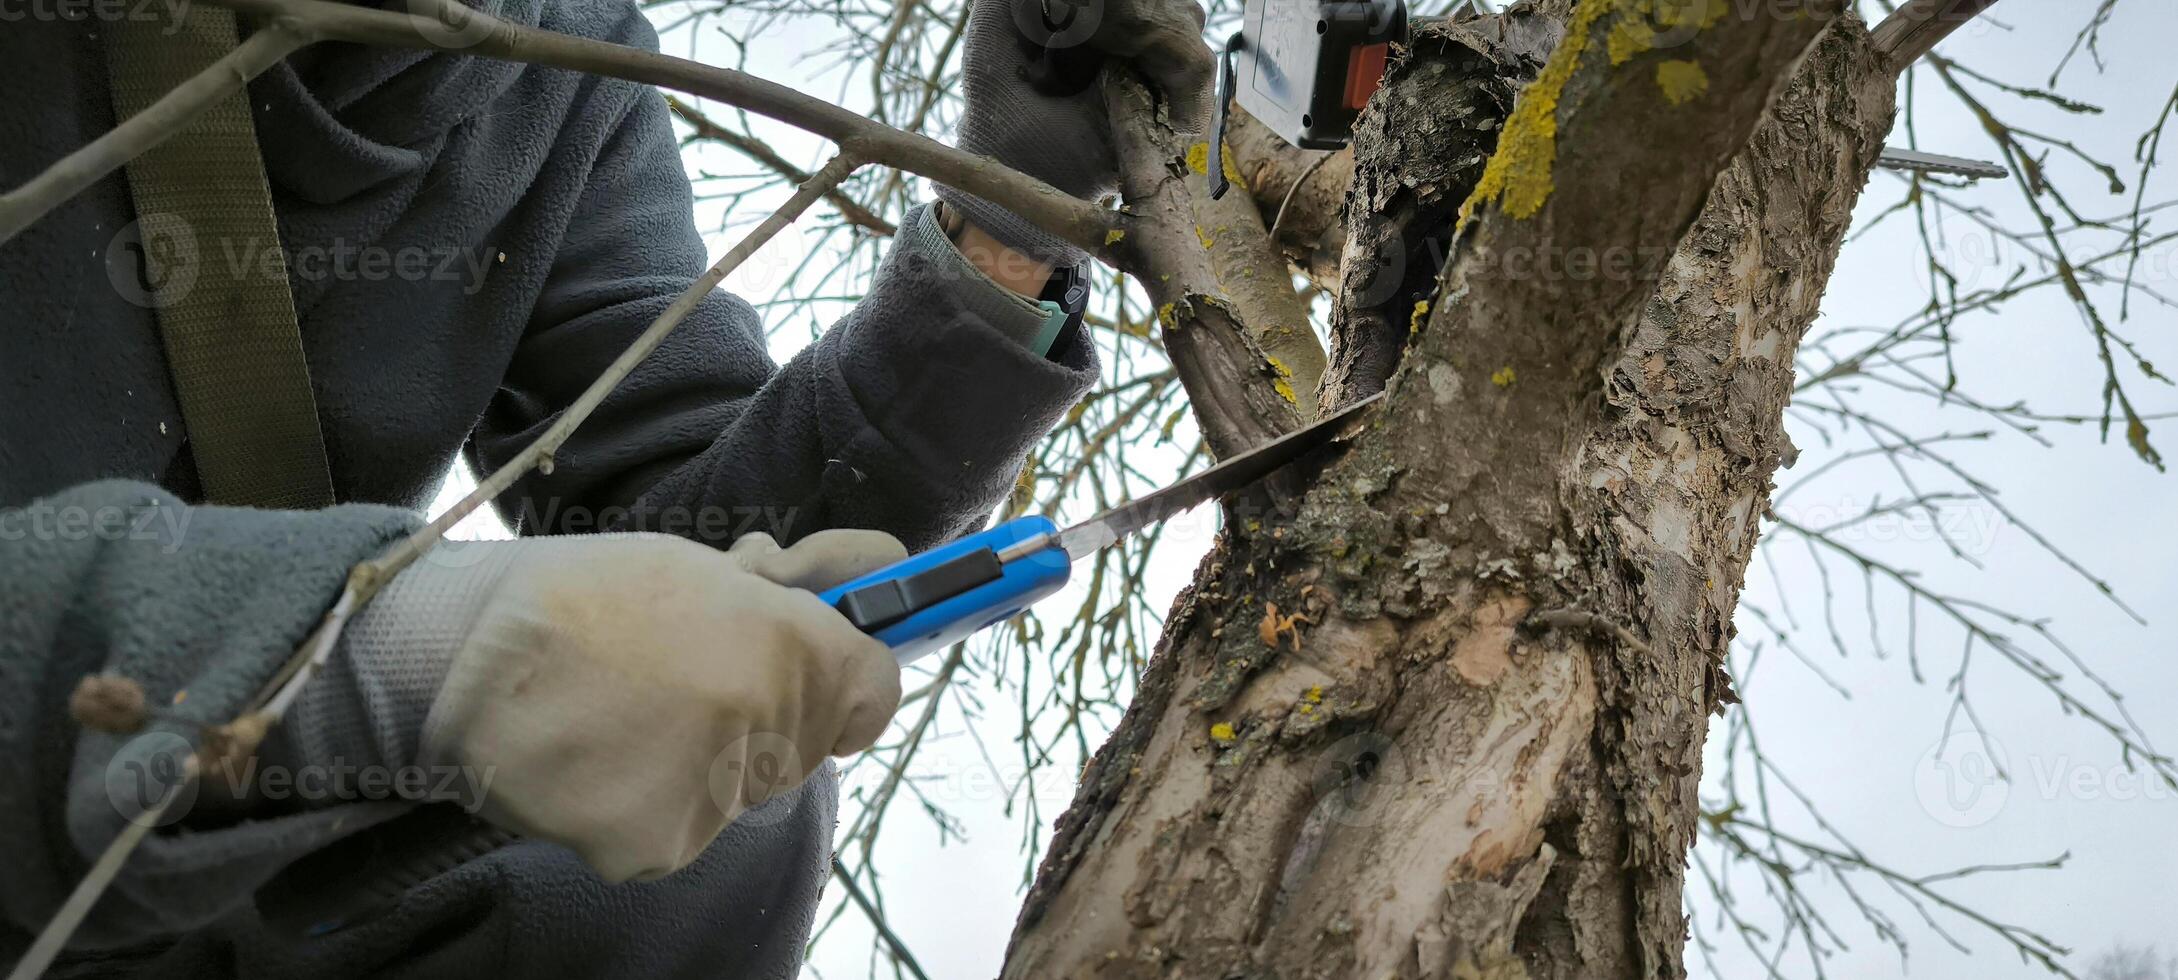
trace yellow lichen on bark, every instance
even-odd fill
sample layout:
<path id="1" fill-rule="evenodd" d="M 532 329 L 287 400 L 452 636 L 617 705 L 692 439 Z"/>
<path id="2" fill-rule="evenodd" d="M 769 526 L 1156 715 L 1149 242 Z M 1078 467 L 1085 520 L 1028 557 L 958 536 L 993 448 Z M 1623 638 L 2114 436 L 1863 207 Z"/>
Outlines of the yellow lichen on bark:
<path id="1" fill-rule="evenodd" d="M 1708 91 L 1709 81 L 1705 71 L 1698 62 L 1689 60 L 1671 60 L 1659 64 L 1657 70 L 1657 82 L 1666 100 L 1673 105 L 1682 105 L 1699 97 Z"/>
<path id="2" fill-rule="evenodd" d="M 1297 394 L 1291 383 L 1294 374 L 1277 356 L 1266 356 L 1266 361 L 1274 372 L 1273 383 L 1274 390 L 1288 403 L 1298 406 Z"/>
<path id="3" fill-rule="evenodd" d="M 1730 12 L 1731 6 L 1730 0 L 1649 0 L 1654 18 L 1659 25 L 1670 30 L 1691 29 L 1695 31 L 1705 30 L 1716 25 Z"/>
<path id="4" fill-rule="evenodd" d="M 1656 40 L 1654 29 L 1642 19 L 1627 17 L 1614 24 L 1607 38 L 1607 46 L 1612 66 L 1619 66 L 1654 47 Z"/>
<path id="5" fill-rule="evenodd" d="M 1186 162 L 1190 170 L 1196 174 L 1208 176 L 1209 143 L 1199 142 L 1192 145 L 1187 152 Z M 1235 184 L 1245 184 L 1246 182 L 1234 164 L 1234 157 L 1228 145 L 1221 155 L 1221 168 L 1228 179 Z"/>
<path id="6" fill-rule="evenodd" d="M 1500 136 L 1499 143 L 1475 189 L 1461 211 L 1461 223 L 1469 220 L 1479 205 L 1496 201 L 1513 218 L 1526 219 L 1538 213 L 1554 191 L 1553 172 L 1557 150 L 1557 109 L 1565 87 L 1577 71 L 1591 42 L 1591 32 L 1605 16 L 1615 13 L 1633 13 L 1643 0 L 1581 0 L 1567 28 L 1566 35 L 1538 77 L 1523 91 Z"/>
<path id="7" fill-rule="evenodd" d="M 1612 66 L 1620 66 L 1659 45 L 1658 30 L 1674 33 L 1673 43 L 1684 43 L 1683 34 L 1707 30 L 1730 12 L 1730 0 L 1580 0 L 1567 27 L 1566 35 L 1540 74 L 1524 91 L 1504 127 L 1497 148 L 1472 194 L 1462 207 L 1459 221 L 1464 224 L 1482 204 L 1496 203 L 1511 217 L 1524 220 L 1538 213 L 1554 193 L 1554 170 L 1557 154 L 1557 112 L 1566 87 L 1583 64 L 1586 53 L 1594 44 L 1594 31 L 1608 17 L 1615 17 L 1602 44 Z M 1662 68 L 1658 76 L 1667 97 L 1676 105 L 1706 92 L 1708 79 L 1697 63 L 1672 61 L 1668 82 Z"/>

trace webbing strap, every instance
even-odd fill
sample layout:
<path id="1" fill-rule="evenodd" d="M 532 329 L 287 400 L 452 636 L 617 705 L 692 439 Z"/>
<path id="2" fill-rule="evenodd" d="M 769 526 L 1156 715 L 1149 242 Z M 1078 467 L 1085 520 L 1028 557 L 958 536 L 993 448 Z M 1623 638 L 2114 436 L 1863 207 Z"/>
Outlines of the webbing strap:
<path id="1" fill-rule="evenodd" d="M 268 251 L 282 255 L 272 202 L 244 89 L 212 106 L 180 133 L 126 165 L 142 241 L 148 250 L 156 239 L 167 251 L 150 294 L 206 503 L 282 509 L 319 509 L 335 502 L 328 463 L 284 264 L 263 261 Z M 237 47 L 233 12 L 201 4 L 184 4 L 182 24 L 124 19 L 108 24 L 108 70 L 118 120 L 133 116 Z"/>

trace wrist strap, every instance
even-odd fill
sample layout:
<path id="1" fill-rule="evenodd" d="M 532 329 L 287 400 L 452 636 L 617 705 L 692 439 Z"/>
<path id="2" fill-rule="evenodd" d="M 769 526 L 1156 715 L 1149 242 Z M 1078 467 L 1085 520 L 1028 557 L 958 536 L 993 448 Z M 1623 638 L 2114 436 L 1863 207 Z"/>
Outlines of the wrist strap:
<path id="1" fill-rule="evenodd" d="M 1054 271 L 1038 302 L 1047 315 L 1030 349 L 1048 358 L 1053 350 L 1062 349 L 1061 338 L 1069 340 L 1080 328 L 1085 316 L 1088 294 L 1088 278 L 1081 265 L 1066 265 Z"/>

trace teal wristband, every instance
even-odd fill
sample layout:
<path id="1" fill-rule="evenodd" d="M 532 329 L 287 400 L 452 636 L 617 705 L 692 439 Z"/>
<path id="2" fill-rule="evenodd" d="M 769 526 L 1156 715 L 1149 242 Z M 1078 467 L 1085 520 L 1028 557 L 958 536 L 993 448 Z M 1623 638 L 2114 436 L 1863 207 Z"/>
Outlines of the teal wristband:
<path id="1" fill-rule="evenodd" d="M 1052 300 L 1041 300 L 1038 304 L 1045 314 L 1043 322 L 1029 347 L 1037 356 L 1048 356 L 1052 346 L 1070 319 L 1069 311 L 1060 303 Z"/>
<path id="2" fill-rule="evenodd" d="M 1088 297 L 1088 279 L 1083 267 L 1078 264 L 1056 270 L 1037 304 L 1046 314 L 1030 347 L 1037 354 L 1048 358 L 1052 349 L 1062 337 L 1067 336 L 1068 327 L 1080 324 L 1086 312 Z"/>

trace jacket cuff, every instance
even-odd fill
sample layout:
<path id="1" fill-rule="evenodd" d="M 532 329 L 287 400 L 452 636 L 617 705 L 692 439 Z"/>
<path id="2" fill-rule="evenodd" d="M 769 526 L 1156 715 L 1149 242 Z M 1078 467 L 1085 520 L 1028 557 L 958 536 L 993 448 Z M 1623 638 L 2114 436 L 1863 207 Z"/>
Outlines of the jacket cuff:
<path id="1" fill-rule="evenodd" d="M 871 479 L 892 483 L 888 495 L 913 494 L 921 510 L 982 515 L 1002 499 L 1029 451 L 1094 382 L 1098 366 L 1086 330 L 1064 331 L 1053 349 L 1041 357 L 1028 347 L 1045 321 L 1040 306 L 997 285 L 966 261 L 939 231 L 926 206 L 908 215 L 899 240 L 851 320 L 826 338 L 821 356 L 848 403 L 825 435 L 826 445 L 839 447 L 824 479 L 842 493 Z"/>
<path id="2" fill-rule="evenodd" d="M 1045 262 L 1060 266 L 1079 265 L 1089 257 L 1084 250 L 996 204 L 946 185 L 937 185 L 936 195 L 1000 243 Z"/>
<path id="3" fill-rule="evenodd" d="M 933 282 L 945 284 L 960 310 L 973 315 L 1024 348 L 1031 348 L 1046 319 L 1040 303 L 998 284 L 963 255 L 939 225 L 932 207 L 926 205 L 912 210 L 901 225 L 889 264 L 909 265 L 912 276 L 888 276 L 881 272 L 869 295 L 883 301 L 889 298 L 879 295 L 892 286 L 923 291 Z"/>

